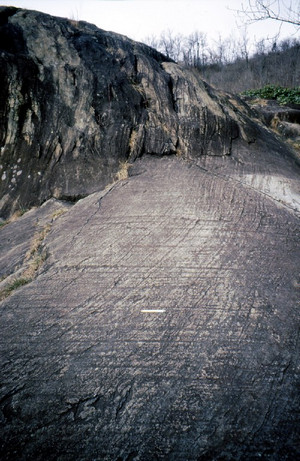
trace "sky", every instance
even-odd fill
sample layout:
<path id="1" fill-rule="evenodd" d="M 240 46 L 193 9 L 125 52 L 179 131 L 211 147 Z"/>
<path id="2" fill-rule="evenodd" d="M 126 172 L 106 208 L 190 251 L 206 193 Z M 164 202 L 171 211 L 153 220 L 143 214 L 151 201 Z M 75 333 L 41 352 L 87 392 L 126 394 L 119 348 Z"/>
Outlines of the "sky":
<path id="1" fill-rule="evenodd" d="M 52 15 L 90 22 L 103 29 L 119 33 L 141 42 L 147 37 L 153 36 L 158 37 L 162 32 L 170 30 L 174 34 L 188 35 L 195 31 L 206 33 L 209 41 L 217 40 L 219 36 L 225 38 L 232 36 L 237 38 L 245 34 L 242 22 L 238 17 L 236 10 L 241 9 L 242 2 L 246 6 L 249 0 L 18 0 L 0 1 L 0 5 L 9 5 L 46 12 Z M 247 26 L 247 35 L 250 41 L 257 42 L 261 39 L 274 37 L 278 31 L 279 23 L 275 21 L 269 20 L 260 22 Z M 280 38 L 300 38 L 300 30 L 297 34 L 294 26 L 282 25 Z M 298 0 L 294 0 L 296 4 Z"/>

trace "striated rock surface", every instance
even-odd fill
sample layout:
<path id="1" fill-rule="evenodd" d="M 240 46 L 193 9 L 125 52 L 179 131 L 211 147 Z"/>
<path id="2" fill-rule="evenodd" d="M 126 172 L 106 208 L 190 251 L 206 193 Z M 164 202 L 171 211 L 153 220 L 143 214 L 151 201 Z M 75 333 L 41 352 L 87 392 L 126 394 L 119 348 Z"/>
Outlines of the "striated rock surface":
<path id="1" fill-rule="evenodd" d="M 233 139 L 254 140 L 257 129 L 247 117 L 247 110 L 241 101 L 231 100 L 209 87 L 191 70 L 185 70 L 151 48 L 119 35 L 103 31 L 92 25 L 49 16 L 41 13 L 0 6 L 0 208 L 5 218 L 15 210 L 39 204 L 51 197 L 74 200 L 100 189 L 112 180 L 122 161 L 133 160 L 144 154 L 162 155 L 176 153 L 191 157 L 204 154 L 215 155 L 230 155 Z"/>
<path id="2" fill-rule="evenodd" d="M 13 221 L 0 222 L 0 458 L 4 461 L 225 461 L 293 461 L 299 458 L 299 210 L 299 167 L 288 150 L 272 133 L 250 120 L 251 113 L 242 102 L 211 89 L 193 71 L 186 71 L 148 47 L 84 23 L 76 23 L 18 9 L 0 8 L 0 62 L 1 207 L 6 217 L 16 208 L 46 202 Z M 111 183 L 121 163 L 127 160 L 133 163 L 127 178 Z M 90 193 L 75 204 L 70 201 Z"/>
<path id="3" fill-rule="evenodd" d="M 53 221 L 54 215 L 66 205 L 54 199 L 0 229 L 0 243 L 2 247 L 1 274 L 5 271 L 5 256 L 9 268 L 9 249 L 22 260 L 34 237 L 33 224 L 39 229 L 51 222 L 51 229 L 41 244 L 47 257 L 35 280 L 15 290 L 1 302 L 0 369 L 0 458 L 4 461 L 20 460 L 171 461 L 259 460 L 278 461 L 293 461 L 299 458 L 299 337 L 297 304 L 299 300 L 299 218 L 290 205 L 283 202 L 289 181 L 295 194 L 296 176 L 291 167 L 280 157 L 272 164 L 272 153 L 259 151 L 252 157 L 245 151 L 243 164 L 235 151 L 230 158 L 208 157 L 190 163 L 174 156 L 158 158 L 146 156 L 136 161 L 129 178 L 79 201 Z M 277 192 L 281 189 L 282 199 L 272 196 L 272 190 L 259 190 L 259 184 L 271 185 L 267 177 L 277 178 Z M 261 172 L 259 181 L 255 180 L 257 171 Z"/>

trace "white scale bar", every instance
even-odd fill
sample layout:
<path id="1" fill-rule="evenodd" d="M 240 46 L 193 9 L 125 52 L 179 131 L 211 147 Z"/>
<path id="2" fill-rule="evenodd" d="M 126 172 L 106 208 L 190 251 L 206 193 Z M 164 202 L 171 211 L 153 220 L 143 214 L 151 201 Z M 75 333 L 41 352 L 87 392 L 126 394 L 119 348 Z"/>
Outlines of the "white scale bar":
<path id="1" fill-rule="evenodd" d="M 164 313 L 165 311 L 165 309 L 144 309 L 140 311 L 143 313 Z"/>

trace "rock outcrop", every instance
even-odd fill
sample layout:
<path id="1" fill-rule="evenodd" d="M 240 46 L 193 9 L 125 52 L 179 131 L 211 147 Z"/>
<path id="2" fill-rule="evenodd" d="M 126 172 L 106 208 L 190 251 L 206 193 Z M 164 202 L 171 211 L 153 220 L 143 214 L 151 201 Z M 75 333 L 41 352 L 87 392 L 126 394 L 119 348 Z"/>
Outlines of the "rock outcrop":
<path id="1" fill-rule="evenodd" d="M 248 118 L 252 114 L 242 102 L 214 90 L 201 81 L 198 74 L 181 68 L 150 48 L 88 25 L 13 8 L 0 8 L 0 71 L 1 203 L 4 217 L 20 206 L 44 203 L 19 217 L 0 223 L 0 301 L 1 317 L 0 358 L 0 458 L 4 461 L 74 461 L 185 461 L 250 460 L 287 461 L 299 459 L 299 336 L 297 303 L 299 299 L 299 167 L 289 155 L 289 149 L 271 131 Z M 110 184 L 122 162 L 133 163 L 127 178 Z"/>
<path id="2" fill-rule="evenodd" d="M 197 164 L 172 156 L 159 158 L 144 156 L 135 162 L 129 178 L 66 207 L 64 203 L 53 199 L 2 228 L 0 235 L 0 275 L 10 281 L 10 294 L 1 302 L 0 371 L 0 458 L 4 461 L 28 460 L 101 461 L 196 461 L 246 460 L 293 461 L 299 458 L 298 428 L 299 416 L 299 336 L 297 303 L 299 299 L 299 218 L 291 208 L 272 198 L 272 191 L 260 192 L 249 178 L 250 171 L 259 183 L 263 177 L 273 176 L 277 188 L 286 191 L 292 172 L 280 158 L 277 167 L 269 162 L 271 154 L 265 151 L 249 157 L 252 163 L 237 163 L 234 152 L 229 158 L 202 157 Z M 46 253 L 47 257 L 35 280 L 18 287 L 7 271 L 15 271 L 18 259 L 21 264 L 15 277 L 23 277 L 28 252 L 35 259 Z M 49 231 L 43 240 L 45 226 Z"/>
<path id="3" fill-rule="evenodd" d="M 203 154 L 216 155 L 230 154 L 233 140 L 243 138 L 249 141 L 255 137 L 255 127 L 247 117 L 247 106 L 240 101 L 230 100 L 204 83 L 198 73 L 184 69 L 149 47 L 119 35 L 101 30 L 90 24 L 53 17 L 37 12 L 1 6 L 0 11 L 0 170 L 0 207 L 5 218 L 15 210 L 42 203 L 50 197 L 75 200 L 101 188 L 111 182 L 121 163 L 146 154 L 162 155 L 176 153 L 191 157 Z"/>
<path id="4" fill-rule="evenodd" d="M 257 111 L 262 120 L 267 126 L 272 128 L 273 130 L 296 148 L 296 158 L 300 159 L 300 104 L 292 104 L 284 106 L 280 105 L 276 100 L 253 100 L 250 99 L 246 101 L 251 105 L 251 107 Z"/>

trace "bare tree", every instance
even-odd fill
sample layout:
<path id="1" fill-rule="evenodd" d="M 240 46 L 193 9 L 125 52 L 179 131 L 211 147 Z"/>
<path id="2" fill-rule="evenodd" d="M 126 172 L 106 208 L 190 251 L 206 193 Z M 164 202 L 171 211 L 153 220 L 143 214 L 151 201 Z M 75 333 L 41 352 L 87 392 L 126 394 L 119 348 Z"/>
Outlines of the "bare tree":
<path id="1" fill-rule="evenodd" d="M 277 21 L 281 23 L 287 23 L 295 25 L 296 27 L 300 26 L 300 4 L 299 0 L 248 0 L 248 3 L 245 7 L 243 3 L 241 9 L 242 10 L 238 10 L 239 15 L 245 17 L 247 22 L 250 23 L 269 19 Z"/>
<path id="2" fill-rule="evenodd" d="M 234 37 L 235 36 L 230 36 L 224 39 L 220 34 L 217 40 L 213 40 L 213 47 L 209 49 L 210 59 L 210 64 L 216 64 L 220 66 L 228 64 L 236 59 L 243 58 L 242 51 L 247 50 L 247 42 L 241 41 L 237 42 Z"/>
<path id="3" fill-rule="evenodd" d="M 207 61 L 207 43 L 206 34 L 196 31 L 185 37 L 185 40 L 183 50 L 183 59 L 186 65 L 190 65 L 196 67 L 204 66 Z"/>
<path id="4" fill-rule="evenodd" d="M 265 55 L 268 49 L 266 43 L 266 39 L 262 39 L 257 42 L 256 43 L 256 55 Z"/>
<path id="5" fill-rule="evenodd" d="M 240 48 L 241 58 L 245 60 L 246 66 L 248 66 L 249 60 L 249 40 L 246 27 L 244 28 L 239 44 Z"/>
<path id="6" fill-rule="evenodd" d="M 174 35 L 172 31 L 170 30 L 166 30 L 168 31 L 163 31 L 160 36 L 159 45 L 159 51 L 160 51 L 168 57 L 172 59 L 176 62 L 180 60 L 182 52 L 182 46 L 183 38 L 181 34 Z"/>
<path id="7" fill-rule="evenodd" d="M 145 43 L 151 47 L 157 50 L 159 50 L 159 39 L 155 36 L 153 34 L 144 38 L 144 43 Z"/>
<path id="8" fill-rule="evenodd" d="M 226 91 L 239 92 L 251 88 L 260 88 L 267 84 L 271 84 L 292 87 L 299 85 L 300 81 L 300 43 L 297 39 L 289 38 L 282 42 L 267 39 L 263 39 L 256 43 L 251 43 L 248 34 L 247 27 L 243 27 L 238 36 L 232 35 L 226 38 L 219 36 L 216 41 L 208 42 L 206 34 L 199 31 L 195 31 L 187 36 L 173 34 L 172 31 L 165 31 L 158 37 L 151 36 L 144 39 L 148 44 L 178 62 L 182 62 L 187 66 L 196 67 L 200 72 L 202 77 L 209 83 Z"/>

